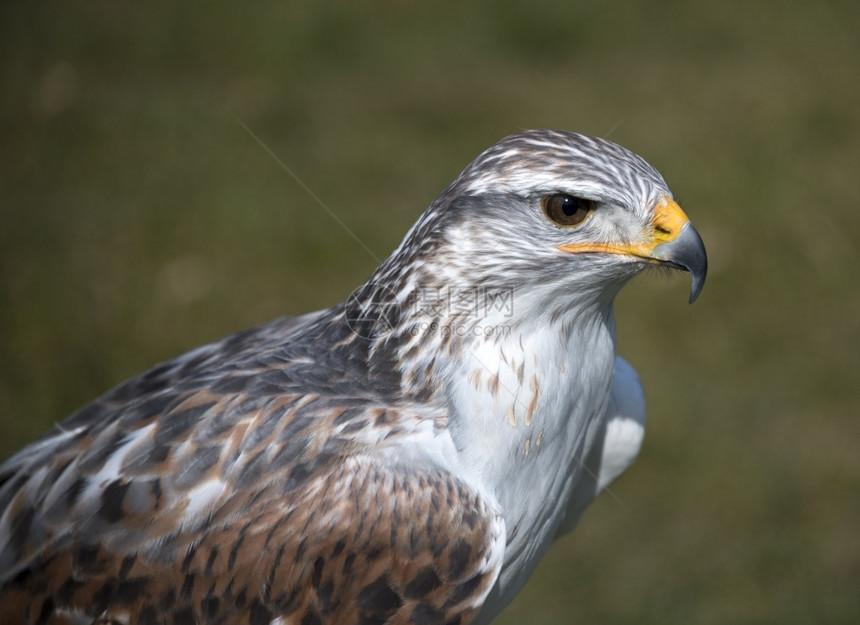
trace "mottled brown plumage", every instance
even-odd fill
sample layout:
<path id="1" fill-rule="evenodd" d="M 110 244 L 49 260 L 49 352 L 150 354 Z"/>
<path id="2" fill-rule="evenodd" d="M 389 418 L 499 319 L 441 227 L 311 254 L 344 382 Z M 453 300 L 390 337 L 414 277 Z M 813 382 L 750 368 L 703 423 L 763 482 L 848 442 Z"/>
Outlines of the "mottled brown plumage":
<path id="1" fill-rule="evenodd" d="M 450 622 L 476 611 L 472 594 L 487 592 L 496 575 L 489 563 L 492 541 L 500 539 L 500 519 L 469 487 L 444 471 L 380 457 L 380 452 L 424 425 L 443 431 L 446 416 L 411 412 L 407 401 L 397 407 L 379 404 L 370 387 L 347 396 L 334 396 L 335 382 L 316 389 L 313 367 L 303 371 L 283 358 L 291 341 L 278 345 L 313 320 L 325 328 L 312 344 L 318 348 L 336 338 L 341 351 L 354 344 L 356 335 L 342 325 L 343 312 L 331 312 L 331 319 L 283 320 L 228 339 L 170 362 L 126 383 L 68 419 L 47 440 L 60 437 L 65 440 L 33 453 L 41 456 L 31 469 L 51 467 L 43 480 L 14 469 L 0 475 L 13 540 L 4 551 L 2 565 L 13 569 L 0 594 L 0 623 L 49 622 L 51 616 L 85 614 L 110 622 L 267 623 L 279 616 L 293 616 L 306 623 L 391 622 Z M 103 474 L 111 457 L 128 444 L 115 478 L 102 481 L 95 496 L 86 496 L 87 483 Z M 193 514 L 195 488 L 214 480 L 230 485 Z M 402 524 L 403 515 L 418 513 L 420 524 Z M 333 327 L 347 330 L 340 338 Z"/>

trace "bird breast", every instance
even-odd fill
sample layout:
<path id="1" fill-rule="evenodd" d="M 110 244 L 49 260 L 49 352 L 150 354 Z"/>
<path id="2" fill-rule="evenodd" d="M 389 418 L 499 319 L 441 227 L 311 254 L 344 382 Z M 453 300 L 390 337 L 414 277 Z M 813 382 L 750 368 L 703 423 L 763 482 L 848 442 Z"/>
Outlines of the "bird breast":
<path id="1" fill-rule="evenodd" d="M 483 491 L 490 493 L 502 508 L 508 539 L 500 583 L 502 593 L 515 593 L 529 575 L 552 540 L 563 517 L 571 491 L 582 474 L 582 464 L 594 440 L 607 406 L 615 355 L 614 332 L 610 317 L 592 322 L 588 328 L 548 324 L 530 333 L 523 329 L 472 343 L 461 363 L 462 372 L 454 376 L 450 430 L 465 472 L 475 477 Z"/>

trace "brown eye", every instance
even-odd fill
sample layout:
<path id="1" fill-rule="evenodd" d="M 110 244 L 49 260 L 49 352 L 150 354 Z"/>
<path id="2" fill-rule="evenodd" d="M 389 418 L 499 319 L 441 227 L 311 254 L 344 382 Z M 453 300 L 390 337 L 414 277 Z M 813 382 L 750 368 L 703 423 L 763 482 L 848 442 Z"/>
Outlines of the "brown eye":
<path id="1" fill-rule="evenodd" d="M 586 199 L 564 194 L 554 194 L 544 198 L 542 202 L 544 210 L 549 219 L 561 226 L 571 226 L 576 225 L 584 221 L 593 208 L 593 204 L 591 200 Z"/>

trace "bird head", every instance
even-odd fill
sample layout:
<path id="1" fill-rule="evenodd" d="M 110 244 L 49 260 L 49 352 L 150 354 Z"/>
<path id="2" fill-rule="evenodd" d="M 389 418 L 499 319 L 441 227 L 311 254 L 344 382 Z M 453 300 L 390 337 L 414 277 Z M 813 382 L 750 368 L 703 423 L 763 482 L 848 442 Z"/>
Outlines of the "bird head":
<path id="1" fill-rule="evenodd" d="M 692 276 L 690 303 L 698 297 L 706 278 L 707 260 L 703 242 L 660 175 L 651 165 L 625 148 L 603 139 L 568 132 L 549 130 L 531 130 L 506 137 L 477 157 L 430 206 L 375 277 L 392 293 L 399 293 L 399 303 L 418 288 L 433 289 L 458 288 L 515 290 L 520 303 L 524 298 L 544 309 L 594 302 L 610 305 L 618 291 L 630 278 L 649 267 L 667 267 L 689 271 Z"/>

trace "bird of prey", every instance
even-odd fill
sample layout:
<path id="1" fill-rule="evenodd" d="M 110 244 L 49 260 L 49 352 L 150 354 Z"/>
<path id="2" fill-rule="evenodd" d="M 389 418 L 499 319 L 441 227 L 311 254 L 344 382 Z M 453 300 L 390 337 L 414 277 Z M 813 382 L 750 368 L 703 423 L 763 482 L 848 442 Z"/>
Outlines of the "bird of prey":
<path id="1" fill-rule="evenodd" d="M 703 287 L 707 265 L 703 243 L 659 173 L 635 154 L 606 140 L 562 131 L 532 130 L 509 136 L 479 155 L 424 212 L 397 248 L 347 300 L 329 309 L 274 321 L 188 352 L 127 381 L 72 415 L 0 467 L 0 623 L 310 625 L 487 623 L 516 595 L 553 541 L 576 525 L 585 507 L 633 462 L 642 440 L 645 415 L 643 391 L 633 367 L 617 356 L 613 300 L 626 281 L 650 266 L 680 268 L 692 273 L 691 303 Z"/>

